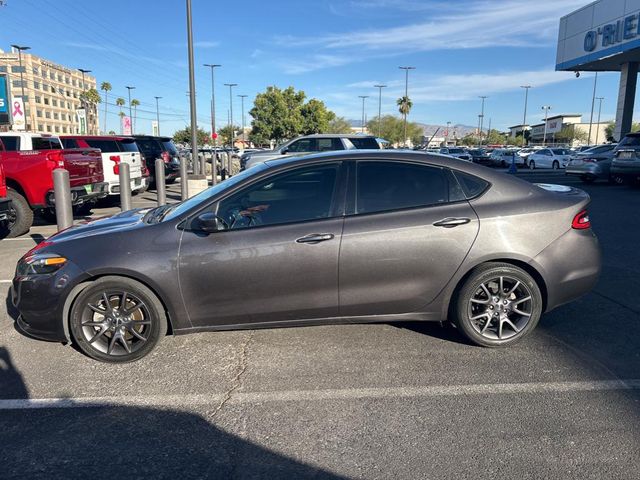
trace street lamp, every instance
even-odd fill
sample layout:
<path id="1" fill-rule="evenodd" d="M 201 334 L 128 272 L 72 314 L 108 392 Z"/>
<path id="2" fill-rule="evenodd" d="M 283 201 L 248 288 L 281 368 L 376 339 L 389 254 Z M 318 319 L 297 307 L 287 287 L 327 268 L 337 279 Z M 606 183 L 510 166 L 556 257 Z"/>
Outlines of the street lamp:
<path id="1" fill-rule="evenodd" d="M 248 97 L 248 95 L 239 95 L 237 96 L 241 98 L 241 102 L 242 122 L 242 132 L 243 150 L 245 146 L 245 116 L 244 103 L 244 99 Z"/>
<path id="2" fill-rule="evenodd" d="M 598 144 L 600 125 L 600 120 L 602 105 L 602 101 L 603 101 L 605 97 L 597 97 L 597 100 L 599 100 L 599 105 L 597 121 L 596 138 L 595 143 L 596 145 Z"/>
<path id="3" fill-rule="evenodd" d="M 30 47 L 26 46 L 21 46 L 14 44 L 10 45 L 18 51 L 19 59 L 20 72 L 21 86 L 21 95 L 24 102 L 25 93 L 24 88 L 23 71 L 22 56 L 22 52 L 30 49 Z"/>
<path id="4" fill-rule="evenodd" d="M 160 128 L 159 109 L 159 99 L 160 99 L 164 98 L 160 96 L 155 96 L 156 104 L 156 112 L 157 130 L 157 134 L 160 135 Z"/>
<path id="5" fill-rule="evenodd" d="M 361 95 L 358 97 L 362 99 L 362 111 L 361 128 L 361 132 L 364 133 L 365 125 L 365 99 L 369 97 L 370 96 Z"/>
<path id="6" fill-rule="evenodd" d="M 417 67 L 407 66 L 400 66 L 399 69 L 405 70 L 405 97 L 408 102 L 408 78 L 409 70 L 413 70 Z M 405 113 L 403 114 L 404 120 L 403 124 L 404 138 L 404 145 L 406 148 L 407 134 L 407 114 Z"/>
<path id="7" fill-rule="evenodd" d="M 450 121 L 447 121 L 446 138 L 446 143 L 448 147 L 449 141 L 449 131 L 451 123 Z"/>
<path id="8" fill-rule="evenodd" d="M 481 97 L 482 102 L 481 106 L 480 123 L 480 146 L 482 146 L 483 142 L 483 129 L 484 109 L 485 99 L 489 97 L 487 96 L 479 96 L 480 99 Z"/>
<path id="9" fill-rule="evenodd" d="M 82 75 L 82 91 L 84 95 L 86 91 L 85 74 L 87 73 L 91 73 L 91 70 L 88 70 L 79 68 L 78 71 L 80 71 Z M 88 118 L 87 106 L 87 102 L 86 97 L 83 95 L 82 96 L 81 98 L 82 106 L 85 111 L 86 118 Z"/>
<path id="10" fill-rule="evenodd" d="M 132 114 L 131 95 L 131 90 L 137 88 L 134 86 L 128 86 L 124 87 L 127 88 L 128 92 L 129 110 L 130 116 L 129 114 L 130 121 L 131 123 L 132 119 Z"/>
<path id="11" fill-rule="evenodd" d="M 542 108 L 545 112 L 544 123 L 543 144 L 544 147 L 546 144 L 547 125 L 548 111 L 553 107 L 549 106 L 542 106 Z"/>
<path id="12" fill-rule="evenodd" d="M 382 88 L 386 88 L 388 86 L 387 85 L 379 84 L 373 86 L 379 89 L 378 116 L 378 131 L 377 135 L 379 139 L 381 136 L 381 96 Z"/>
<path id="13" fill-rule="evenodd" d="M 233 87 L 239 85 L 236 83 L 225 83 L 224 85 L 229 87 L 229 94 L 230 106 L 229 121 L 231 140 L 231 144 L 230 157 L 233 152 L 235 137 L 234 139 L 233 118 L 233 105 L 232 98 L 233 96 L 232 91 Z"/>
<path id="14" fill-rule="evenodd" d="M 526 139 L 525 138 L 526 118 L 527 114 L 528 94 L 529 89 L 532 88 L 530 85 L 524 85 L 520 87 L 524 89 L 525 89 L 525 95 L 524 112 L 522 130 L 522 146 L 524 149 Z"/>
<path id="15" fill-rule="evenodd" d="M 595 72 L 595 73 L 592 98 L 591 113 L 590 118 L 588 138 L 588 144 L 591 145 L 591 138 L 592 128 L 594 109 L 596 94 L 597 80 L 598 76 L 598 72 Z"/>
<path id="16" fill-rule="evenodd" d="M 209 67 L 211 70 L 211 127 L 212 131 L 211 132 L 213 143 L 212 172 L 212 183 L 214 186 L 217 182 L 217 143 L 216 120 L 215 98 L 214 77 L 214 69 L 223 65 L 217 64 L 204 64 L 205 67 Z"/>

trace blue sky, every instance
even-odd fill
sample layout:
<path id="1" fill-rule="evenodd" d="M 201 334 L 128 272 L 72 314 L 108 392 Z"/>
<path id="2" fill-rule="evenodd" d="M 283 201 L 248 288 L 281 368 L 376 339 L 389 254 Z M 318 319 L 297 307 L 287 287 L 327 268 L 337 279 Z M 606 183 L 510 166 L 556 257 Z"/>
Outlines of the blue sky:
<path id="1" fill-rule="evenodd" d="M 396 113 L 395 100 L 404 92 L 404 74 L 397 66 L 410 65 L 417 67 L 410 75 L 409 94 L 415 104 L 409 120 L 427 123 L 476 125 L 480 107 L 479 95 L 486 95 L 485 126 L 491 118 L 492 126 L 502 129 L 522 122 L 524 95 L 520 85 L 530 84 L 528 123 L 538 122 L 542 116 L 541 105 L 552 105 L 552 113 L 583 113 L 588 122 L 594 74 L 586 73 L 576 79 L 572 73 L 554 71 L 559 17 L 589 2 L 585 0 L 490 1 L 364 0 L 285 0 L 229 2 L 193 0 L 198 124 L 210 126 L 210 70 L 202 66 L 203 62 L 223 64 L 216 72 L 217 126 L 227 123 L 230 93 L 223 83 L 235 83 L 233 103 L 235 124 L 240 124 L 240 99 L 234 95 L 246 93 L 245 110 L 250 110 L 253 97 L 269 85 L 284 87 L 291 85 L 324 102 L 339 115 L 359 120 L 362 105 L 358 95 L 367 95 L 367 116 L 377 115 L 377 82 L 387 84 L 382 101 L 383 113 Z M 71 67 L 92 69 L 99 83 L 107 79 L 114 87 L 112 94 L 126 98 L 125 84 L 137 86 L 133 96 L 141 101 L 137 130 L 150 131 L 155 112 L 154 95 L 163 97 L 160 102 L 162 133 L 170 133 L 188 123 L 185 1 L 181 0 L 134 1 L 10 0 L 0 10 L 0 48 L 7 49 L 12 42 L 31 46 L 33 53 Z M 619 74 L 605 73 L 599 75 L 598 96 L 605 96 L 602 119 L 614 118 Z M 109 129 L 117 130 L 117 116 L 109 115 Z"/>

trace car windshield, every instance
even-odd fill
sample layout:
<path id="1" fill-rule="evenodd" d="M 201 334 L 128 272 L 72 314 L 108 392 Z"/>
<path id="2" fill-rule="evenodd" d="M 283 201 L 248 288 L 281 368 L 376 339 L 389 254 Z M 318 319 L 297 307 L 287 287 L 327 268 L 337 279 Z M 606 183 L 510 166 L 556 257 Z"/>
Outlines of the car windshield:
<path id="1" fill-rule="evenodd" d="M 168 139 L 161 139 L 161 142 L 165 150 L 169 152 L 170 154 L 174 156 L 178 155 L 178 154 L 177 150 L 172 140 Z"/>
<path id="2" fill-rule="evenodd" d="M 260 163 L 250 169 L 245 170 L 234 176 L 230 177 L 223 181 L 215 185 L 182 202 L 166 207 L 158 207 L 147 213 L 146 222 L 151 223 L 178 218 L 187 212 L 227 189 L 232 187 L 241 182 L 245 179 L 263 170 L 268 168 L 266 164 Z"/>
<path id="3" fill-rule="evenodd" d="M 449 153 L 465 153 L 465 151 L 463 149 L 459 148 L 450 148 L 448 149 Z"/>
<path id="4" fill-rule="evenodd" d="M 567 152 L 563 149 L 552 149 L 552 152 L 557 155 L 563 155 Z"/>
<path id="5" fill-rule="evenodd" d="M 628 136 L 627 136 L 620 142 L 618 146 L 621 147 L 639 147 L 640 145 L 640 136 L 636 135 L 630 135 Z"/>

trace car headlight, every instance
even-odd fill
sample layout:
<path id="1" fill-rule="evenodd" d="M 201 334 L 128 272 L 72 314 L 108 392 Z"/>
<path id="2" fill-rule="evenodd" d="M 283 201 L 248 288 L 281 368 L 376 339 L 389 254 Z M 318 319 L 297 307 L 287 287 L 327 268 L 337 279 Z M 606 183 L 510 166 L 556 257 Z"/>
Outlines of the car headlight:
<path id="1" fill-rule="evenodd" d="M 66 264 L 67 259 L 56 254 L 50 253 L 45 253 L 41 254 L 35 254 L 27 256 L 20 260 L 17 267 L 16 274 L 18 276 L 23 276 L 45 274 L 50 274 L 55 272 L 61 268 Z"/>

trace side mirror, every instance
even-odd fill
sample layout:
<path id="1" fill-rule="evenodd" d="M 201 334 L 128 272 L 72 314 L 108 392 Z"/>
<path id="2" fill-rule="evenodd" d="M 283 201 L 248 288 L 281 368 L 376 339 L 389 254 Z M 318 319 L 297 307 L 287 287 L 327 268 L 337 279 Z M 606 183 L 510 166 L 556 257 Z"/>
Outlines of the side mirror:
<path id="1" fill-rule="evenodd" d="M 218 231 L 225 230 L 228 228 L 226 222 L 212 212 L 206 212 L 201 214 L 192 221 L 191 225 L 192 229 L 206 233 L 214 233 Z"/>
<path id="2" fill-rule="evenodd" d="M 282 155 L 283 153 L 283 155 L 288 153 L 289 149 L 286 147 L 285 147 L 280 151 Z"/>

